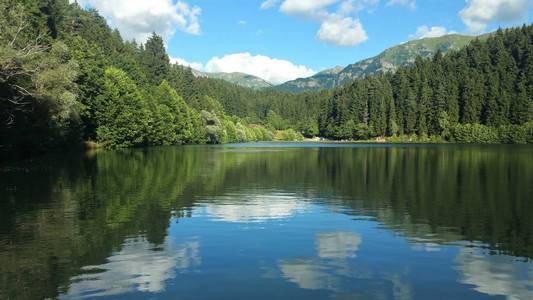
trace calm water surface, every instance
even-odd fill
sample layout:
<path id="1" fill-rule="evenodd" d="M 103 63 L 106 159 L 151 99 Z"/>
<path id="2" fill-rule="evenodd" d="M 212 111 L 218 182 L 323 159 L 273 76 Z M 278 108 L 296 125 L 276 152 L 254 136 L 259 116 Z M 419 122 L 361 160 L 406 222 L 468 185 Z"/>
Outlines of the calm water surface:
<path id="1" fill-rule="evenodd" d="M 158 148 L 44 157 L 34 161 L 0 165 L 0 299 L 87 298 L 118 299 L 463 299 L 533 299 L 533 148 L 528 146 L 447 146 L 268 144 Z"/>

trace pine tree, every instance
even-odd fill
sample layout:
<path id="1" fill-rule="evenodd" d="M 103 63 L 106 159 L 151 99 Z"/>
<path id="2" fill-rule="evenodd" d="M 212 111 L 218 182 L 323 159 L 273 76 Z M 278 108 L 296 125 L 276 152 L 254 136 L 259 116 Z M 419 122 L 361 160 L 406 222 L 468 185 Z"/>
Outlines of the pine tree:
<path id="1" fill-rule="evenodd" d="M 154 33 L 147 41 L 142 52 L 141 57 L 144 68 L 146 69 L 149 76 L 149 83 L 157 85 L 161 83 L 163 79 L 167 78 L 169 71 L 170 67 L 169 62 L 169 58 L 164 47 L 164 43 L 162 37 Z"/>
<path id="2" fill-rule="evenodd" d="M 528 95 L 526 85 L 527 79 L 523 73 L 520 78 L 516 84 L 516 98 L 512 101 L 510 111 L 510 119 L 512 124 L 521 125 L 525 123 L 533 120 L 533 99 Z"/>

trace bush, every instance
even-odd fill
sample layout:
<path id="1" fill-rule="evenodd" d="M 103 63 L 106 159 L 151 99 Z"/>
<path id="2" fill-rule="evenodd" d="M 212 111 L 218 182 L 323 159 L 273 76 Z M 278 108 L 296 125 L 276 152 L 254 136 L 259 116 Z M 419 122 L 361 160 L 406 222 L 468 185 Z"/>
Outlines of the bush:
<path id="1" fill-rule="evenodd" d="M 274 140 L 279 141 L 300 141 L 304 139 L 304 138 L 302 134 L 297 132 L 293 129 L 286 129 L 288 130 L 278 131 L 276 134 Z"/>
<path id="2" fill-rule="evenodd" d="M 478 124 L 456 124 L 452 129 L 452 141 L 459 143 L 487 144 L 494 144 L 499 143 L 499 138 L 498 131 L 493 128 L 484 125 Z"/>
<path id="3" fill-rule="evenodd" d="M 526 126 L 514 125 L 508 125 L 506 126 L 501 126 L 498 131 L 499 135 L 500 143 L 509 144 L 526 144 L 527 142 L 528 134 Z"/>
<path id="4" fill-rule="evenodd" d="M 533 144 L 533 122 L 527 122 L 529 123 L 525 123 L 523 126 L 526 133 L 527 144 L 528 143 Z"/>

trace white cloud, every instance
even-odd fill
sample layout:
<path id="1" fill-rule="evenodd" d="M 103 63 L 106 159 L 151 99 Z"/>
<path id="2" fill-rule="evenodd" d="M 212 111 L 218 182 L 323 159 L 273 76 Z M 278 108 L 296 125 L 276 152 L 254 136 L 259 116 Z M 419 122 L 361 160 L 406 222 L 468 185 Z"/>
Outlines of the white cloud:
<path id="1" fill-rule="evenodd" d="M 243 20 L 241 20 L 237 22 L 237 24 L 243 26 L 247 24 L 247 22 Z"/>
<path id="2" fill-rule="evenodd" d="M 178 64 L 184 66 L 189 67 L 193 69 L 198 70 L 200 71 L 204 69 L 204 67 L 202 63 L 198 62 L 189 62 L 184 59 L 180 58 L 175 58 L 171 57 L 169 61 L 173 64 Z"/>
<path id="3" fill-rule="evenodd" d="M 330 15 L 322 24 L 317 34 L 318 39 L 324 42 L 342 46 L 352 46 L 363 42 L 368 39 L 367 35 L 362 25 L 358 19 L 354 19 L 350 17 L 346 17 L 344 18 L 337 15 Z"/>
<path id="4" fill-rule="evenodd" d="M 355 13 L 365 8 L 374 8 L 379 2 L 379 0 L 310 0 L 303 1 L 297 0 L 291 0 L 277 1 L 269 0 L 262 3 L 261 8 L 266 9 L 271 8 L 281 2 L 279 10 L 286 14 L 304 17 L 320 23 L 320 28 L 317 34 L 317 39 L 323 42 L 340 46 L 353 46 L 369 39 L 359 19 L 352 16 Z M 337 6 L 336 12 L 331 12 L 331 6 Z"/>
<path id="5" fill-rule="evenodd" d="M 467 0 L 467 5 L 459 14 L 469 31 L 473 33 L 479 33 L 485 30 L 489 23 L 496 22 L 505 22 L 503 23 L 525 20 L 528 14 L 528 10 L 533 7 L 533 1 L 529 0 Z"/>
<path id="6" fill-rule="evenodd" d="M 316 72 L 302 65 L 296 65 L 289 61 L 269 57 L 261 55 L 252 55 L 247 52 L 227 55 L 221 58 L 217 57 L 212 58 L 205 66 L 205 71 L 210 72 L 226 72 L 224 73 L 239 72 L 256 76 L 274 84 L 278 84 L 298 78 L 312 76 Z"/>
<path id="7" fill-rule="evenodd" d="M 246 52 L 244 53 L 239 53 L 226 55 L 221 58 L 217 57 L 211 58 L 205 65 L 200 62 L 190 62 L 182 58 L 176 57 L 171 57 L 170 60 L 171 63 L 189 67 L 199 71 L 215 73 L 221 72 L 228 73 L 238 72 L 256 76 L 274 84 L 278 84 L 298 78 L 313 76 L 316 72 L 302 65 L 296 65 L 289 61 L 269 57 L 262 55 L 253 55 Z"/>
<path id="8" fill-rule="evenodd" d="M 429 38 L 440 37 L 445 35 L 454 33 L 453 31 L 449 31 L 444 27 L 440 26 L 436 26 L 428 27 L 427 25 L 423 25 L 418 27 L 415 34 L 410 35 L 411 40 L 412 39 L 418 39 Z"/>
<path id="9" fill-rule="evenodd" d="M 395 5 L 400 5 L 405 6 L 411 9 L 415 9 L 416 7 L 416 0 L 388 0 L 390 1 L 386 4 L 390 6 Z"/>
<path id="10" fill-rule="evenodd" d="M 269 9 L 277 5 L 280 1 L 281 0 L 266 0 L 261 4 L 260 8 L 263 10 Z"/>
<path id="11" fill-rule="evenodd" d="M 179 1 L 175 3 L 171 0 L 78 0 L 79 4 L 84 7 L 89 7 L 97 9 L 108 21 L 109 25 L 119 30 L 124 38 L 128 40 L 135 39 L 140 42 L 144 42 L 153 32 L 160 34 L 164 39 L 168 39 L 174 35 L 177 28 L 182 31 L 191 34 L 197 35 L 201 33 L 201 30 L 198 18 L 201 13 L 201 9 L 196 6 L 191 6 L 185 2 Z"/>
<path id="12" fill-rule="evenodd" d="M 340 0 L 308 0 L 304 1 L 298 0 L 285 0 L 282 4 L 280 10 L 285 13 L 290 14 L 299 14 L 308 16 L 311 15 L 315 15 L 319 11 L 339 1 Z"/>

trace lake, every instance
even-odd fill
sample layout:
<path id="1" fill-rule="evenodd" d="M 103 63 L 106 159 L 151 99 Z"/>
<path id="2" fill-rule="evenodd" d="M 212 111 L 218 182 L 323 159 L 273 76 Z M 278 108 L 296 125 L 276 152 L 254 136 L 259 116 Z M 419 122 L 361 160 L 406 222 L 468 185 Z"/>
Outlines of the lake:
<path id="1" fill-rule="evenodd" d="M 18 163 L 12 162 L 0 166 L 0 299 L 87 298 L 116 299 L 476 299 L 533 299 L 533 146 L 519 146 L 288 144 L 268 143 L 218 146 L 167 147 L 90 153 L 53 155 Z"/>

